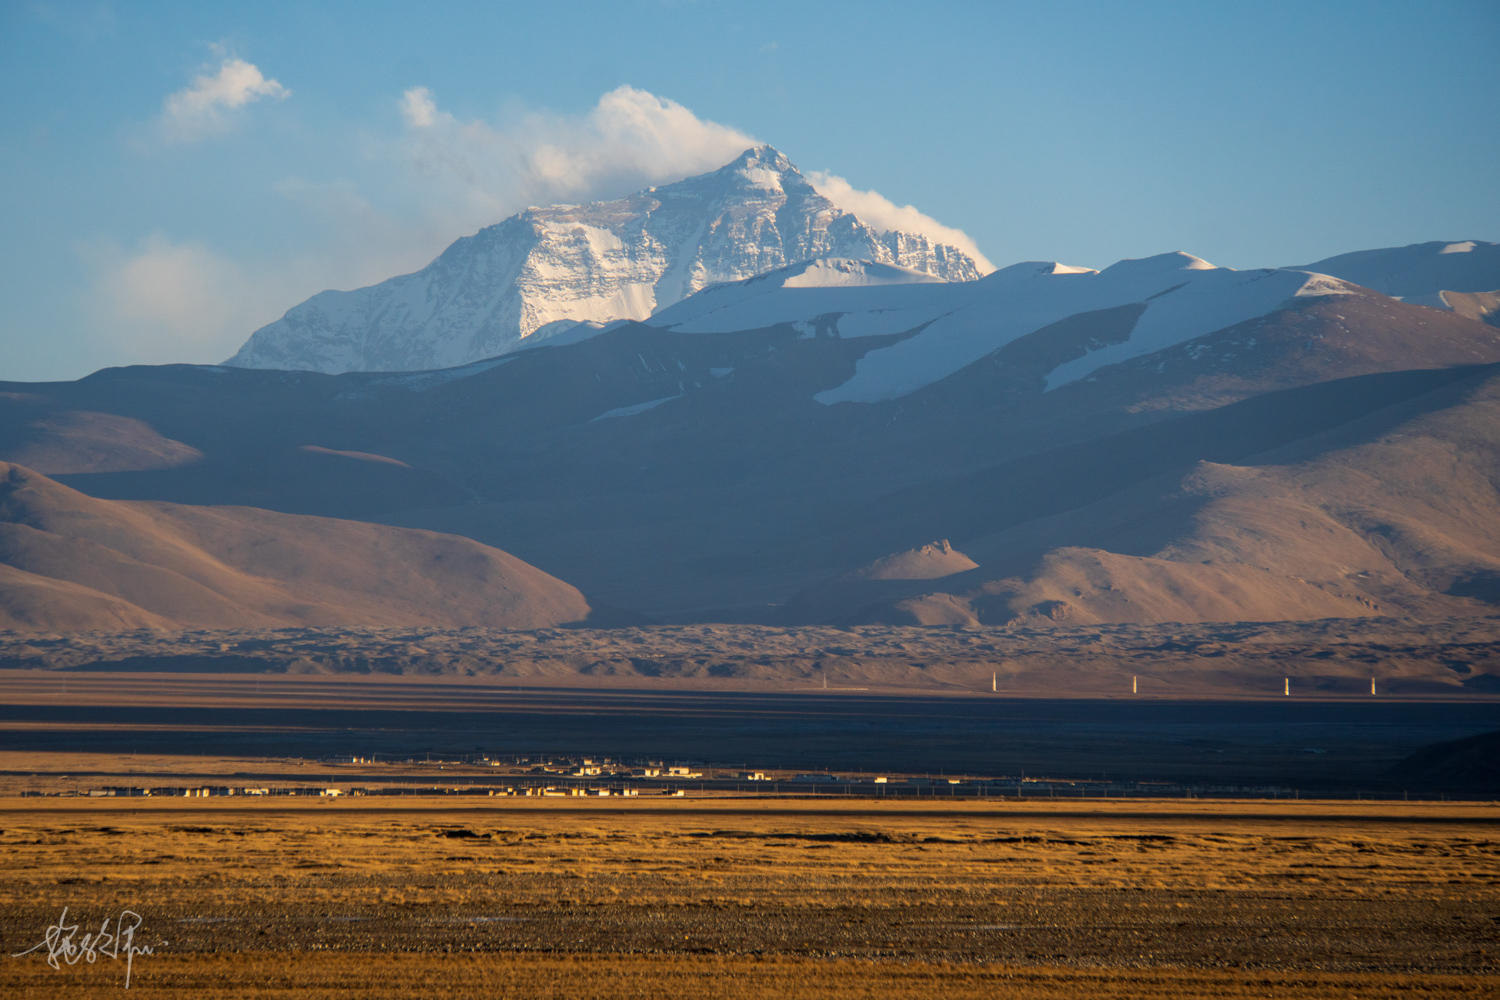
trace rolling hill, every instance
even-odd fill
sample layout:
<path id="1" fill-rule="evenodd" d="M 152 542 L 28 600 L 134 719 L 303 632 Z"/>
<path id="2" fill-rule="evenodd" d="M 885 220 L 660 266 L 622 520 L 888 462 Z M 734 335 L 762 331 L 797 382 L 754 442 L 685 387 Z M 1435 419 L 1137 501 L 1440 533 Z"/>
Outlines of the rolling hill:
<path id="1" fill-rule="evenodd" d="M 422 531 L 232 507 L 203 508 L 161 503 L 108 501 L 88 497 L 24 467 L 0 462 L 0 628 L 39 630 L 90 630 L 338 626 L 461 625 L 532 628 L 585 620 L 591 608 L 574 588 L 509 555 L 465 539 Z"/>

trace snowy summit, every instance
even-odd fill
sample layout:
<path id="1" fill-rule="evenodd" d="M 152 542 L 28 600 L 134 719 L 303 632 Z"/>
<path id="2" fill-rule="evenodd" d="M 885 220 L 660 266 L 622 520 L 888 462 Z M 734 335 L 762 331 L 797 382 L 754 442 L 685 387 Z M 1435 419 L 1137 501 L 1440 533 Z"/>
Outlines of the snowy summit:
<path id="1" fill-rule="evenodd" d="M 960 250 L 912 233 L 880 232 L 823 197 L 781 152 L 759 145 L 718 170 L 612 201 L 529 209 L 456 242 L 423 270 L 352 291 L 326 291 L 289 310 L 281 319 L 258 330 L 226 365 L 241 367 L 323 371 L 406 371 L 449 367 L 491 357 L 568 330 L 578 323 L 644 318 L 708 286 L 751 277 L 813 258 L 848 258 L 892 266 L 947 281 L 970 281 L 982 275 L 974 260 Z"/>

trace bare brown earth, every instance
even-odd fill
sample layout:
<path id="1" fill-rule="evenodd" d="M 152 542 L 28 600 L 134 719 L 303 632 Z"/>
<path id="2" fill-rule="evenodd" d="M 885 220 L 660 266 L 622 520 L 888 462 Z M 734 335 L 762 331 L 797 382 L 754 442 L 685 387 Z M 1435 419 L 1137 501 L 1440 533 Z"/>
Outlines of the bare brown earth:
<path id="1" fill-rule="evenodd" d="M 8 955 L 36 944 L 63 909 L 87 926 L 128 908 L 144 917 L 139 940 L 156 951 L 134 958 L 131 988 L 145 996 L 750 997 L 1415 997 L 1495 996 L 1500 981 L 1500 854 L 1494 805 L 1219 802 L 876 804 L 690 798 L 678 801 L 487 800 L 464 807 L 442 800 L 0 800 L 0 944 Z M 104 959 L 54 971 L 37 955 L 0 962 L 0 987 L 7 996 L 114 995 L 123 983 L 123 962 Z"/>
<path id="2" fill-rule="evenodd" d="M 245 627 L 299 625 L 474 625 L 536 627 L 586 619 L 591 609 L 577 589 L 501 551 L 466 539 L 423 531 L 236 507 L 199 507 L 164 503 L 100 500 L 78 492 L 24 467 L 0 462 L 0 625 L 23 629 Z"/>
<path id="3" fill-rule="evenodd" d="M 296 628 L 231 630 L 88 632 L 0 632 L 0 668 L 24 671 L 286 674 L 485 678 L 500 684 L 662 690 L 804 690 L 822 684 L 893 692 L 970 694 L 992 688 L 1009 695 L 1092 698 L 1128 693 L 1135 676 L 1140 697 L 1280 697 L 1289 677 L 1298 697 L 1363 695 L 1374 678 L 1382 695 L 1482 698 L 1500 694 L 1500 616 L 1426 621 L 1377 617 L 1312 621 L 1034 627 L 906 627 L 885 625 L 787 628 L 741 625 L 656 626 L 609 629 Z M 15 692 L 21 675 L 11 674 L 7 686 Z"/>
<path id="4" fill-rule="evenodd" d="M 980 566 L 936 579 L 834 580 L 798 594 L 784 608 L 790 622 L 999 623 L 1022 619 L 1087 623 L 1294 619 L 1390 614 L 1429 618 L 1482 613 L 1500 599 L 1500 454 L 1500 378 L 1488 373 L 1454 383 L 1414 401 L 1233 463 L 1198 461 L 1064 512 L 1052 512 L 984 533 L 977 518 L 969 525 L 950 524 L 963 552 Z M 986 493 L 1025 492 L 1031 473 L 1018 471 L 1011 478 L 949 484 L 951 495 L 973 494 L 977 505 L 994 505 Z M 925 492 L 907 505 L 923 517 L 942 500 Z M 1123 439 L 1118 457 L 1099 451 L 1098 462 L 1137 460 Z"/>
<path id="5" fill-rule="evenodd" d="M 1468 293 L 1444 291 L 1439 293 L 1443 300 L 1456 314 L 1493 325 L 1500 325 L 1500 291 L 1478 292 Z"/>
<path id="6" fill-rule="evenodd" d="M 953 580 L 884 601 L 883 621 L 997 619 L 1055 600 L 1073 605 L 1074 620 L 1236 620 L 1388 614 L 1437 617 L 1486 613 L 1485 572 L 1500 572 L 1491 458 L 1468 444 L 1497 439 L 1493 411 L 1464 397 L 1500 358 L 1500 330 L 1455 313 L 1358 293 L 1299 300 L 1273 313 L 1046 391 L 1046 373 L 1084 350 L 1119 340 L 1139 304 L 1113 317 L 1087 314 L 1033 333 L 924 390 L 885 403 L 823 406 L 813 396 L 848 380 L 860 358 L 892 338 L 803 338 L 791 326 L 706 337 L 633 325 L 575 344 L 519 352 L 503 365 L 421 375 L 295 373 L 185 366 L 114 368 L 71 383 L 0 385 L 0 460 L 38 462 L 93 498 L 255 508 L 374 521 L 459 534 L 513 554 L 604 603 L 659 620 L 839 624 L 871 619 L 856 607 L 816 621 L 778 617 L 782 605 L 797 592 L 943 538 L 981 567 Z M 1447 408 L 1471 428 L 1450 442 L 1431 420 L 1409 470 L 1410 450 L 1386 448 L 1392 427 Z M 1343 470 L 1315 460 L 1319 439 L 1343 427 Z M 593 420 L 606 411 L 681 394 L 683 398 L 623 420 Z M 955 597 L 915 611 L 894 605 L 933 593 Z M 1016 581 L 1011 594 L 974 593 L 972 583 Z M 1272 454 L 1294 444 L 1307 450 L 1289 465 Z"/>

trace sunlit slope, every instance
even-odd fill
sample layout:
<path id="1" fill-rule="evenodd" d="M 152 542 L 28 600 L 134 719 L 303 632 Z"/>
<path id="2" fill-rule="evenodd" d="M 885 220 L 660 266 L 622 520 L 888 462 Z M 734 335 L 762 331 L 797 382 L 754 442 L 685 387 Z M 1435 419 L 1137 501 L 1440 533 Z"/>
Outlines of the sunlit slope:
<path id="1" fill-rule="evenodd" d="M 838 580 L 811 588 L 788 604 L 792 617 L 927 624 L 1026 620 L 1075 622 L 1281 620 L 1390 614 L 1431 617 L 1484 613 L 1500 600 L 1500 373 L 1488 365 L 1460 378 L 1236 462 L 1197 461 L 1059 513 L 1022 520 L 988 534 L 981 529 L 986 514 L 972 481 L 952 484 L 948 530 L 962 522 L 971 529 L 955 541 L 980 567 L 936 580 L 883 582 L 884 593 Z M 1160 435 L 1141 434 L 1108 441 L 1123 462 L 1152 448 L 1172 445 Z M 1332 406 L 1335 401 L 1306 392 L 1273 400 L 1292 414 Z M 940 505 L 942 493 L 929 487 L 898 516 L 916 531 L 912 509 Z M 1345 392 L 1397 393 L 1394 381 L 1352 379 Z M 1015 514 L 996 503 L 990 511 L 997 521 Z M 1255 416 L 1248 405 L 1229 415 Z"/>
<path id="2" fill-rule="evenodd" d="M 576 589 L 501 551 L 461 538 L 422 531 L 238 507 L 193 507 L 168 503 L 107 501 L 88 497 L 23 467 L 0 463 L 0 627 L 55 629 L 243 627 L 310 624 L 363 626 L 432 624 L 538 627 L 585 619 L 590 607 Z"/>

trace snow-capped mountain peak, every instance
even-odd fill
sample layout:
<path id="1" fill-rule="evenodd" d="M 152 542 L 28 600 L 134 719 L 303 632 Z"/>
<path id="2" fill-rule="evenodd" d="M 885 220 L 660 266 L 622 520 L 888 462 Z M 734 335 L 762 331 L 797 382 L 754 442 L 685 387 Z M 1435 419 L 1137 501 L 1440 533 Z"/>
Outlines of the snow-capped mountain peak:
<path id="1" fill-rule="evenodd" d="M 1101 274 L 1119 278 L 1128 276 L 1134 278 L 1181 271 L 1214 270 L 1216 266 L 1198 257 L 1181 251 L 1175 251 L 1143 258 L 1123 259 L 1105 269 Z"/>
<path id="2" fill-rule="evenodd" d="M 227 364 L 240 367 L 302 369 L 328 372 L 414 370 L 456 366 L 516 349 L 538 333 L 563 333 L 574 323 L 642 319 L 710 285 L 743 279 L 814 258 L 851 258 L 961 282 L 981 277 L 976 263 L 961 251 L 918 234 L 878 231 L 819 194 L 783 153 L 765 144 L 749 149 L 718 170 L 607 202 L 532 208 L 455 242 L 424 270 L 350 292 L 323 291 L 255 333 Z"/>
<path id="3" fill-rule="evenodd" d="M 944 282 L 943 278 L 917 269 L 848 258 L 819 258 L 783 269 L 790 272 L 780 283 L 780 287 L 840 287 L 900 284 L 920 284 Z"/>

